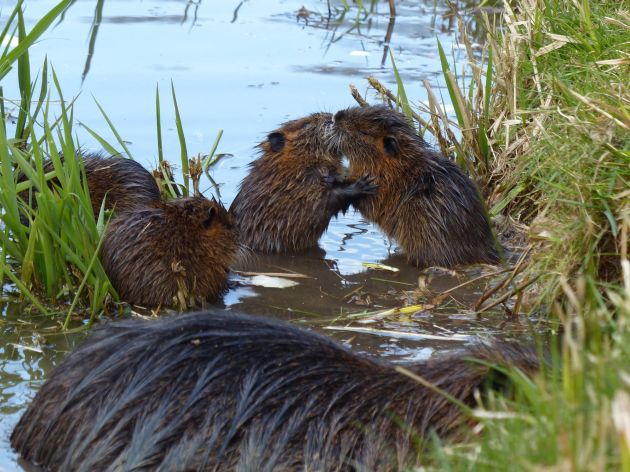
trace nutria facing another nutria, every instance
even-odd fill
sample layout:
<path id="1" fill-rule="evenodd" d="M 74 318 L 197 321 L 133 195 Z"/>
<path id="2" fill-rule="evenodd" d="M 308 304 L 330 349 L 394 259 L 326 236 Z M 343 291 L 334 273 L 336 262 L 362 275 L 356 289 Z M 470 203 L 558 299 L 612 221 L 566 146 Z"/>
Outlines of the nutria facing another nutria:
<path id="1" fill-rule="evenodd" d="M 356 206 L 364 216 L 379 225 L 387 235 L 400 244 L 410 261 L 419 267 L 436 266 L 450 267 L 458 264 L 483 263 L 498 263 L 499 257 L 495 241 L 478 192 L 474 184 L 454 163 L 432 151 L 400 112 L 381 106 L 348 108 L 335 114 L 331 141 L 332 147 L 344 153 L 350 162 L 350 170 L 352 176 L 371 175 L 378 186 L 377 194 L 356 202 Z"/>
<path id="2" fill-rule="evenodd" d="M 238 249 L 237 234 L 232 217 L 220 203 L 201 197 L 189 197 L 154 204 L 149 207 L 129 210 L 112 220 L 106 230 L 101 255 L 103 265 L 109 278 L 122 300 L 134 304 L 153 307 L 158 306 L 175 306 L 181 308 L 194 305 L 196 301 L 217 297 L 225 287 L 228 270 Z"/>
<path id="3" fill-rule="evenodd" d="M 242 182 L 238 194 L 229 209 L 237 221 L 242 243 L 253 250 L 267 253 L 297 251 L 316 246 L 319 239 L 327 228 L 331 218 L 366 196 L 374 193 L 376 189 L 371 180 L 364 176 L 359 176 L 354 180 L 348 180 L 343 176 L 339 155 L 331 153 L 327 144 L 327 133 L 332 123 L 332 115 L 328 113 L 316 113 L 307 117 L 285 123 L 277 130 L 269 134 L 266 140 L 259 145 L 262 155 L 252 163 L 250 172 Z"/>
<path id="4" fill-rule="evenodd" d="M 23 458 L 50 470 L 388 470 L 410 468 L 418 459 L 417 441 L 432 431 L 441 436 L 449 435 L 468 420 L 460 408 L 449 399 L 398 371 L 392 364 L 356 355 L 329 338 L 273 320 L 233 313 L 211 311 L 149 321 L 137 320 L 115 323 L 94 332 L 88 340 L 68 356 L 42 387 L 12 433 L 11 444 Z M 476 405 L 475 393 L 485 386 L 493 371 L 487 362 L 510 366 L 514 363 L 529 373 L 537 369 L 537 358 L 522 348 L 505 346 L 479 347 L 471 353 L 486 360 L 482 363 L 469 362 L 465 355 L 408 365 L 408 369 L 466 405 Z"/>
<path id="5" fill-rule="evenodd" d="M 105 208 L 121 212 L 136 208 L 153 205 L 161 200 L 160 191 L 154 178 L 142 165 L 131 159 L 116 157 L 106 157 L 96 153 L 86 153 L 79 156 L 83 162 L 87 184 L 94 214 L 99 214 L 103 200 L 105 200 Z M 45 173 L 52 172 L 55 164 L 50 160 L 45 160 L 43 167 Z M 23 200 L 28 201 L 28 190 L 20 194 Z M 26 176 L 20 176 L 19 181 L 25 180 Z M 53 179 L 50 183 L 58 183 L 58 179 Z"/>

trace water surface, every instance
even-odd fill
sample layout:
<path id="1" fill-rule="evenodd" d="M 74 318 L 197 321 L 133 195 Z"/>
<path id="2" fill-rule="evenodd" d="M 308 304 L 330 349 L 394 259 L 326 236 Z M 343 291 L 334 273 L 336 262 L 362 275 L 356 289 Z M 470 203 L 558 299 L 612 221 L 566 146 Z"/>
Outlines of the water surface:
<path id="1" fill-rule="evenodd" d="M 340 2 L 328 2 L 312 0 L 259 1 L 109 0 L 102 2 L 77 0 L 61 19 L 31 50 L 31 64 L 35 68 L 47 57 L 55 69 L 66 97 L 77 97 L 74 116 L 113 142 L 113 137 L 93 100 L 97 99 L 129 145 L 133 157 L 151 169 L 156 163 L 155 88 L 161 89 L 165 153 L 176 164 L 180 152 L 170 100 L 171 81 L 175 86 L 190 154 L 208 153 L 220 128 L 224 130 L 218 152 L 230 154 L 212 171 L 224 203 L 229 206 L 247 169 L 247 163 L 256 157 L 255 145 L 282 122 L 317 111 L 335 111 L 355 104 L 347 88 L 351 82 L 365 93 L 369 74 L 396 90 L 389 54 L 390 49 L 414 103 L 426 99 L 422 81 L 428 79 L 440 91 L 436 37 L 459 61 L 453 19 L 443 2 L 398 1 L 396 23 L 390 22 L 387 2 L 372 2 L 369 16 L 352 9 L 344 14 Z M 477 316 L 469 308 L 486 287 L 486 279 L 473 280 L 497 268 L 472 268 L 464 272 L 434 271 L 425 274 L 406 264 L 393 244 L 357 213 L 351 212 L 333 220 L 318 249 L 295 255 L 253 257 L 239 269 L 248 272 L 288 272 L 302 274 L 303 278 L 289 278 L 299 284 L 288 289 L 254 286 L 249 276 L 235 276 L 235 284 L 217 307 L 279 317 L 324 332 L 366 354 L 385 356 L 395 361 L 422 359 L 439 350 L 457 349 L 464 343 L 454 335 L 481 336 L 496 334 L 525 336 L 529 329 L 499 311 Z M 85 337 L 83 331 L 61 334 L 55 322 L 29 313 L 28 307 L 2 299 L 0 309 L 0 469 L 15 470 L 18 464 L 7 443 L 10 430 L 51 369 Z M 29 28 L 55 3 L 47 0 L 26 2 L 26 20 Z M 382 316 L 369 313 L 410 304 L 422 305 L 413 313 Z M 380 262 L 401 269 L 396 273 L 364 269 L 362 262 Z M 10 75 L 3 82 L 6 98 L 18 98 Z M 85 148 L 98 148 L 89 134 L 76 127 Z M 0 0 L 1 11 L 10 11 L 14 2 Z M 347 327 L 375 330 L 371 333 L 341 330 Z M 445 292 L 439 308 L 431 308 L 439 294 Z M 422 339 L 426 333 L 442 339 Z M 208 196 L 213 189 L 205 182 Z"/>

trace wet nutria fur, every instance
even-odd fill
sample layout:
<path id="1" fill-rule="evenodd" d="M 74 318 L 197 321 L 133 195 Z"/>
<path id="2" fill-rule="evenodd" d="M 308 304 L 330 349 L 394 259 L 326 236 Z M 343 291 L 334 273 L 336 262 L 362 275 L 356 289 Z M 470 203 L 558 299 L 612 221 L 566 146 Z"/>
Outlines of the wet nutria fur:
<path id="1" fill-rule="evenodd" d="M 444 437 L 468 421 L 457 405 L 400 372 L 392 364 L 355 354 L 328 338 L 275 320 L 230 313 L 209 311 L 152 321 L 135 320 L 109 324 L 69 355 L 45 383 L 13 431 L 11 443 L 24 459 L 50 470 L 257 470 L 401 470 L 418 460 L 412 442 L 432 431 Z M 473 363 L 463 355 L 411 365 L 406 367 L 465 404 L 475 405 L 475 392 L 488 385 L 493 370 L 485 363 Z M 510 366 L 515 363 L 529 373 L 537 368 L 536 357 L 521 347 L 479 347 L 472 353 L 488 361 Z"/>
<path id="2" fill-rule="evenodd" d="M 363 197 L 375 193 L 375 188 L 370 178 L 359 176 L 354 180 L 348 180 L 342 175 L 341 162 L 338 154 L 331 153 L 327 144 L 326 134 L 332 124 L 332 115 L 328 113 L 317 113 L 307 117 L 285 123 L 277 130 L 271 133 L 259 146 L 262 152 L 261 156 L 250 164 L 251 170 L 241 184 L 239 192 L 229 210 L 235 216 L 243 244 L 253 250 L 267 253 L 297 251 L 316 246 L 320 237 L 327 229 L 330 219 Z"/>
<path id="3" fill-rule="evenodd" d="M 358 107 L 339 111 L 334 118 L 332 146 L 345 154 L 349 161 L 351 175 L 370 175 L 374 178 L 379 190 L 376 195 L 358 201 L 356 205 L 363 215 L 377 224 L 403 248 L 410 262 L 420 267 L 435 266 L 451 267 L 459 264 L 482 263 L 497 263 L 499 258 L 493 235 L 478 192 L 474 184 L 454 163 L 431 150 L 403 114 L 382 105 L 362 108 Z"/>
<path id="4" fill-rule="evenodd" d="M 117 157 L 105 157 L 99 154 L 87 153 L 80 156 L 83 160 L 86 178 L 93 210 L 95 215 L 99 214 L 103 200 L 105 200 L 105 208 L 121 212 L 154 204 L 161 200 L 160 191 L 154 178 L 143 166 L 134 160 Z M 44 171 L 48 173 L 54 170 L 54 164 L 50 159 L 44 162 Z M 28 191 L 21 193 L 22 200 L 28 201 Z M 24 176 L 19 179 L 24 180 Z M 52 182 L 57 182 L 55 178 Z"/>
<path id="5" fill-rule="evenodd" d="M 181 308 L 194 304 L 189 302 L 191 298 L 196 300 L 217 297 L 225 287 L 228 269 L 237 251 L 237 235 L 232 218 L 220 203 L 201 197 L 191 197 L 167 201 L 145 208 L 130 210 L 117 217 L 108 225 L 101 253 L 103 265 L 115 289 L 123 301 L 144 306 L 177 306 Z"/>

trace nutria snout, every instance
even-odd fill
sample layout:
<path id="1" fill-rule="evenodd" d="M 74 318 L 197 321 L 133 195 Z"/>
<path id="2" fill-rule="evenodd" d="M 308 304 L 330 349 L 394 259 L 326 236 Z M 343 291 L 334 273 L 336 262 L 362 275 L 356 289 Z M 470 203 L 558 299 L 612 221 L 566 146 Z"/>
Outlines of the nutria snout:
<path id="1" fill-rule="evenodd" d="M 268 253 L 298 251 L 316 246 L 319 239 L 326 230 L 330 220 L 340 212 L 346 212 L 350 205 L 377 191 L 372 180 L 364 175 L 350 180 L 344 175 L 339 154 L 331 151 L 329 141 L 332 119 L 331 113 L 316 113 L 309 116 L 284 123 L 279 129 L 269 134 L 259 146 L 261 153 L 260 157 L 250 164 L 251 170 L 242 182 L 238 193 L 230 208 L 239 228 L 242 243 L 253 250 Z"/>
<path id="2" fill-rule="evenodd" d="M 481 346 L 454 356 L 405 366 L 438 389 L 429 389 L 403 373 L 393 364 L 357 355 L 328 338 L 282 322 L 230 312 L 209 311 L 155 320 L 135 320 L 113 323 L 95 331 L 89 339 L 67 357 L 43 385 L 13 431 L 11 443 L 23 458 L 50 470 L 342 470 L 409 470 L 418 460 L 417 442 L 432 432 L 443 437 L 452 434 L 469 419 L 455 403 L 435 390 L 441 390 L 469 407 L 477 404 L 475 396 L 493 380 L 492 362 L 508 368 L 514 364 L 530 374 L 538 367 L 533 351 L 515 345 Z M 479 357 L 483 363 L 470 362 L 468 356 Z"/>
<path id="3" fill-rule="evenodd" d="M 143 166 L 134 160 L 118 157 L 106 157 L 97 153 L 84 153 L 80 157 L 83 161 L 84 168 L 93 211 L 95 215 L 99 214 L 104 199 L 105 201 L 105 209 L 114 209 L 118 212 L 123 212 L 131 209 L 149 206 L 161 200 L 160 191 L 154 178 Z M 43 165 L 44 173 L 54 171 L 54 163 L 50 160 L 46 160 Z M 28 201 L 28 190 L 20 194 L 23 201 Z M 58 184 L 58 179 L 53 179 L 49 184 Z M 26 176 L 20 176 L 20 180 L 25 180 Z"/>
<path id="4" fill-rule="evenodd" d="M 104 267 L 112 283 L 122 300 L 134 304 L 152 307 L 159 306 L 173 306 L 181 308 L 192 306 L 201 301 L 219 296 L 225 287 L 228 271 L 238 249 L 236 228 L 233 219 L 220 203 L 201 197 L 189 197 L 158 203 L 146 208 L 129 210 L 111 221 L 106 231 L 101 256 Z"/>
<path id="5" fill-rule="evenodd" d="M 435 265 L 449 267 L 460 264 L 481 263 L 498 263 L 499 255 L 480 195 L 475 185 L 453 162 L 431 150 L 402 113 L 383 106 L 349 108 L 335 113 L 332 133 L 328 133 L 330 145 L 334 149 L 345 154 L 350 162 L 350 174 L 355 177 L 365 175 L 373 176 L 379 188 L 375 195 L 357 201 L 356 206 L 364 216 L 377 224 L 386 234 L 400 245 L 411 262 L 421 268 Z"/>

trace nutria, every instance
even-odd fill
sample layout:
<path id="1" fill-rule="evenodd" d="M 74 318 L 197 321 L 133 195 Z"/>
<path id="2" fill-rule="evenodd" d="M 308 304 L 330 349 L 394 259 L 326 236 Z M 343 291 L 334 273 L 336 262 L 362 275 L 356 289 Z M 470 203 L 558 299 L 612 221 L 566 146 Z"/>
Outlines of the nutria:
<path id="1" fill-rule="evenodd" d="M 307 117 L 285 123 L 277 130 L 271 133 L 259 146 L 262 152 L 261 156 L 250 164 L 251 170 L 242 182 L 239 191 L 230 208 L 240 230 L 241 242 L 252 250 L 269 253 L 297 251 L 316 246 L 320 237 L 326 230 L 331 218 L 365 196 L 373 194 L 376 190 L 370 178 L 360 175 L 354 180 L 348 180 L 343 176 L 340 155 L 329 152 L 326 134 L 332 123 L 332 115 L 328 113 L 316 113 Z"/>
<path id="2" fill-rule="evenodd" d="M 476 185 L 453 162 L 431 150 L 402 113 L 383 106 L 370 106 L 341 110 L 335 114 L 331 143 L 332 147 L 344 153 L 350 162 L 350 175 L 372 175 L 378 187 L 376 195 L 357 201 L 355 205 L 364 216 L 374 222 L 405 251 L 408 260 L 419 267 L 436 266 L 452 267 L 459 264 L 482 263 L 498 263 L 499 257 L 493 235 Z"/>
<path id="3" fill-rule="evenodd" d="M 135 320 L 113 323 L 100 330 L 65 359 L 39 391 L 12 433 L 11 444 L 23 458 L 51 470 L 363 470 L 402 469 L 417 461 L 417 441 L 432 432 L 447 437 L 469 420 L 459 407 L 439 393 L 398 371 L 395 365 L 355 354 L 328 338 L 279 321 L 229 312 L 208 311 L 157 320 Z M 466 405 L 474 406 L 476 393 L 490 386 L 493 371 L 488 362 L 510 366 L 515 363 L 530 374 L 537 368 L 536 357 L 520 346 L 478 347 L 473 353 L 486 361 L 479 363 L 468 361 L 467 354 L 411 365 L 406 368 Z"/>
<path id="4" fill-rule="evenodd" d="M 121 212 L 154 204 L 161 200 L 160 191 L 154 178 L 142 165 L 131 159 L 116 157 L 106 157 L 97 153 L 87 153 L 79 155 L 83 162 L 94 215 L 99 214 L 103 200 L 105 200 L 105 208 Z M 45 173 L 52 172 L 55 164 L 50 160 L 45 160 L 43 167 Z M 29 197 L 28 190 L 20 194 L 21 198 L 28 203 Z M 22 181 L 27 178 L 22 175 L 17 180 Z M 58 179 L 53 179 L 51 183 L 58 183 Z"/>
<path id="5" fill-rule="evenodd" d="M 201 197 L 188 197 L 157 203 L 150 207 L 129 210 L 112 220 L 106 230 L 101 255 L 104 268 L 121 299 L 129 303 L 147 306 L 176 306 L 182 308 L 195 304 L 193 300 L 217 297 L 225 287 L 227 272 L 237 250 L 237 235 L 232 218 L 220 203 Z"/>

